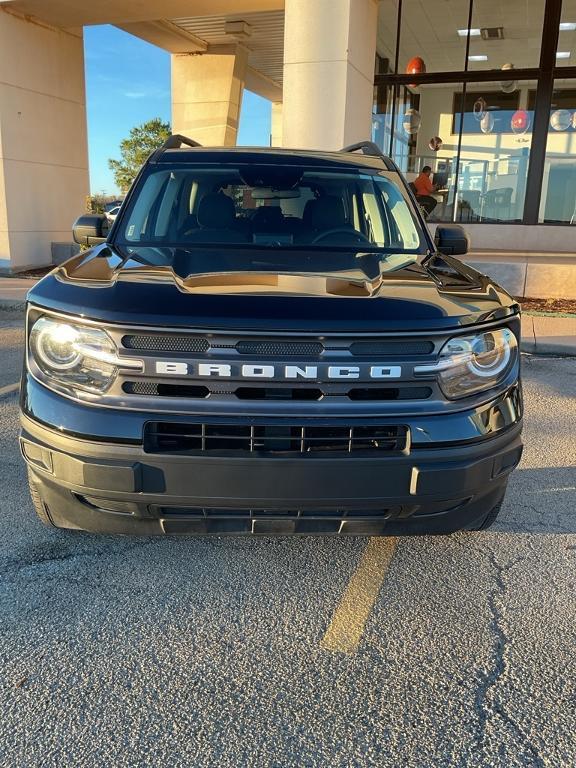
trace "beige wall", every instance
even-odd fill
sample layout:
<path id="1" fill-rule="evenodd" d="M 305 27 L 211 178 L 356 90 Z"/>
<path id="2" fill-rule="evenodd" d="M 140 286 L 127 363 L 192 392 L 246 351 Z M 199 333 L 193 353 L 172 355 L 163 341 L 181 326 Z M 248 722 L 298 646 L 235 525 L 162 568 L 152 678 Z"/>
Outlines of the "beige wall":
<path id="1" fill-rule="evenodd" d="M 82 32 L 67 32 L 25 20 L 0 10 L 0 267 L 21 268 L 25 266 L 49 264 L 51 260 L 51 242 L 56 241 L 70 241 L 72 223 L 85 209 L 86 197 L 89 193 Z"/>

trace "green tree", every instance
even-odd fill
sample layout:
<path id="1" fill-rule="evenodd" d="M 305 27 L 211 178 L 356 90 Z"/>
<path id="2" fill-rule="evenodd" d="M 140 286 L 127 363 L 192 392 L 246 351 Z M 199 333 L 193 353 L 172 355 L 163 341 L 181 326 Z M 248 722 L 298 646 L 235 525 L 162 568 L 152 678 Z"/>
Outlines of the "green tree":
<path id="1" fill-rule="evenodd" d="M 109 159 L 108 164 L 114 175 L 115 181 L 121 192 L 126 193 L 140 169 L 150 154 L 162 144 L 169 136 L 171 132 L 170 124 L 159 119 L 155 118 L 131 129 L 129 137 L 121 141 L 120 146 L 121 160 Z"/>

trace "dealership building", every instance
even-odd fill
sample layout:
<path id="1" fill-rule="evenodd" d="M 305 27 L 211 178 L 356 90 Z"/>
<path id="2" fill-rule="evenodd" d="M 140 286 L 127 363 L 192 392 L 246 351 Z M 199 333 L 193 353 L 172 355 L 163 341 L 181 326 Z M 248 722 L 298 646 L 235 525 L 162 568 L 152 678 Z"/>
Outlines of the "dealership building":
<path id="1" fill-rule="evenodd" d="M 497 278 L 516 295 L 576 298 L 576 0 L 341 0 L 116 0 L 112 3 L 88 3 L 81 0 L 0 0 L 0 269 L 13 272 L 50 263 L 56 244 L 70 242 L 71 222 L 84 210 L 89 189 L 82 29 L 88 25 L 111 23 L 172 53 L 172 129 L 207 145 L 235 145 L 244 88 L 272 101 L 271 145 L 334 150 L 371 137 L 398 165 L 410 181 L 428 164 L 438 188 L 430 223 L 458 222 L 470 232 L 473 250 L 469 260 Z"/>

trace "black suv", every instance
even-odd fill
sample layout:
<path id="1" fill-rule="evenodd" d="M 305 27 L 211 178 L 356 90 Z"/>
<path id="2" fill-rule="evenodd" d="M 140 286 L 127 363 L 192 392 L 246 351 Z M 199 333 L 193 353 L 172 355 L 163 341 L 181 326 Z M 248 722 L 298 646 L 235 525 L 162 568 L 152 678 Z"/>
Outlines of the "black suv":
<path id="1" fill-rule="evenodd" d="M 497 517 L 510 473 L 520 460 L 522 403 L 519 376 L 520 307 L 503 289 L 453 256 L 466 253 L 467 238 L 460 226 L 438 226 L 434 244 L 414 199 L 397 167 L 368 141 L 335 153 L 266 149 L 207 149 L 176 135 L 152 155 L 137 178 L 110 232 L 105 217 L 83 216 L 74 225 L 75 240 L 91 247 L 44 277 L 28 294 L 26 367 L 23 378 L 21 448 L 29 470 L 31 496 L 40 519 L 51 525 L 103 533 L 144 534 L 425 534 L 484 529 Z"/>

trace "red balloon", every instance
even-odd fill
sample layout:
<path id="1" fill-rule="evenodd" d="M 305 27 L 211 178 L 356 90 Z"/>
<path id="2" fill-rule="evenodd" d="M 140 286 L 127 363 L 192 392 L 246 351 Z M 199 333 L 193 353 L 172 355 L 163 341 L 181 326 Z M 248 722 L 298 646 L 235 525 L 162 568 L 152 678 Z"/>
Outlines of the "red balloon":
<path id="1" fill-rule="evenodd" d="M 406 74 L 422 74 L 426 72 L 426 66 L 424 60 L 420 57 L 417 56 L 410 59 L 406 67 Z M 417 87 L 417 84 L 410 84 L 410 87 Z"/>
<path id="2" fill-rule="evenodd" d="M 529 126 L 530 119 L 528 113 L 524 110 L 517 110 L 513 115 L 511 119 L 511 128 L 514 133 L 522 133 L 526 132 Z"/>

